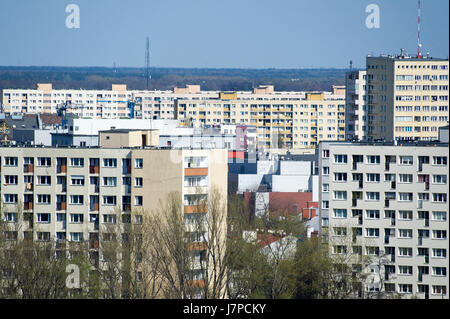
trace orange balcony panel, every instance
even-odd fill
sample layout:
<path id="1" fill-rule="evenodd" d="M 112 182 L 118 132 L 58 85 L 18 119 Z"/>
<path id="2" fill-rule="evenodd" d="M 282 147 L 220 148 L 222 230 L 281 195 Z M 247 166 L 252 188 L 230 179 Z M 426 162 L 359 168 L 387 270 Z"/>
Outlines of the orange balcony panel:
<path id="1" fill-rule="evenodd" d="M 208 249 L 208 247 L 206 243 L 202 242 L 200 243 L 191 243 L 187 244 L 186 249 L 189 251 L 203 251 Z"/>
<path id="2" fill-rule="evenodd" d="M 203 176 L 208 175 L 208 168 L 185 168 L 185 176 Z"/>
<path id="3" fill-rule="evenodd" d="M 205 287 L 205 283 L 204 280 L 188 280 L 187 283 L 188 286 L 192 288 L 203 288 Z"/>
<path id="4" fill-rule="evenodd" d="M 189 205 L 191 206 L 186 205 L 185 207 L 184 205 L 184 213 L 188 214 L 199 213 L 206 213 L 208 212 L 208 208 L 205 204 L 205 206 L 193 205 Z"/>

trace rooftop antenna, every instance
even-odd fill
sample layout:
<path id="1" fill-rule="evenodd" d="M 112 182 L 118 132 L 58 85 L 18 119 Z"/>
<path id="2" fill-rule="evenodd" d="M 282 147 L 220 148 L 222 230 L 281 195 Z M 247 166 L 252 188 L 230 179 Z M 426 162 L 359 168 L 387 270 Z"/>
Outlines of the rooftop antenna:
<path id="1" fill-rule="evenodd" d="M 350 60 L 350 65 L 349 66 L 350 70 L 353 70 L 353 62 L 354 61 Z"/>
<path id="2" fill-rule="evenodd" d="M 149 42 L 149 37 L 147 37 L 146 40 L 146 52 L 145 56 L 146 70 L 146 89 L 149 90 L 149 82 L 150 74 L 149 70 L 150 64 L 150 59 Z"/>
<path id="3" fill-rule="evenodd" d="M 420 32 L 421 14 L 421 9 L 420 0 L 418 0 L 418 36 L 417 53 L 417 58 L 421 58 L 422 57 L 420 51 L 420 49 L 422 45 L 420 42 Z"/>

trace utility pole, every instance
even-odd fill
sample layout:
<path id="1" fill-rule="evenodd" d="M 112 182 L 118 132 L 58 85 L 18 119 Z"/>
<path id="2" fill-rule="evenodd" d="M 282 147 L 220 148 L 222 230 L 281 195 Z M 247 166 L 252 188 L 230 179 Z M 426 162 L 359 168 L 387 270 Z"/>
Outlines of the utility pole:
<path id="1" fill-rule="evenodd" d="M 150 54 L 149 45 L 150 47 L 149 41 L 149 37 L 147 37 L 146 40 L 146 51 L 145 55 L 146 71 L 146 89 L 149 90 L 149 86 L 150 72 Z"/>

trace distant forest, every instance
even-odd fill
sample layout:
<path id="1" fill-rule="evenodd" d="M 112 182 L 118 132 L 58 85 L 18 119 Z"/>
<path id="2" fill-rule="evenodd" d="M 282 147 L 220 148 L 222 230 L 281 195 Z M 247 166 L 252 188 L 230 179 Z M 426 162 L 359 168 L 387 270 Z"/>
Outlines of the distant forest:
<path id="1" fill-rule="evenodd" d="M 176 86 L 183 87 L 187 84 L 196 84 L 201 85 L 202 90 L 214 90 L 227 91 L 250 90 L 257 85 L 273 85 L 276 91 L 294 91 L 319 90 L 331 91 L 332 85 L 344 85 L 346 69 L 257 69 L 207 68 L 161 68 L 151 67 L 150 71 L 151 79 L 149 89 L 168 90 Z M 145 68 L 81 67 L 28 67 L 0 66 L 0 90 L 11 88 L 34 89 L 37 83 L 53 83 L 53 89 L 111 89 L 111 84 L 126 84 L 128 89 L 146 89 Z"/>

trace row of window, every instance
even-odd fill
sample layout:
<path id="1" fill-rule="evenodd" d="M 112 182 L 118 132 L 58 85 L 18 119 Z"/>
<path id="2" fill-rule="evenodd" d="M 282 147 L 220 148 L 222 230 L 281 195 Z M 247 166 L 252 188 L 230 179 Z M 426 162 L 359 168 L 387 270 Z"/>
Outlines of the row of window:
<path id="1" fill-rule="evenodd" d="M 432 221 L 447 221 L 447 211 L 432 211 Z M 408 210 L 399 210 L 399 220 L 409 221 L 413 221 L 413 212 Z M 367 209 L 365 215 L 367 219 L 380 219 L 380 210 Z M 347 209 L 333 209 L 333 218 L 347 218 Z M 419 220 L 428 219 L 429 213 L 428 211 L 417 211 L 417 219 Z M 395 210 L 384 210 L 384 218 L 395 219 Z M 362 210 L 358 209 L 354 209 L 352 212 L 352 216 L 355 217 L 362 216 Z"/>
<path id="2" fill-rule="evenodd" d="M 431 258 L 447 258 L 447 248 L 432 248 L 431 251 L 432 253 Z M 397 247 L 399 257 L 413 257 L 413 247 Z M 380 256 L 381 251 L 379 246 L 365 246 L 365 254 L 369 256 Z M 345 245 L 333 245 L 333 254 L 348 254 L 348 247 Z M 352 253 L 355 254 L 362 255 L 362 246 L 352 246 Z M 426 254 L 424 255 L 424 252 L 418 250 L 417 256 L 429 256 Z M 395 247 L 391 247 L 390 254 L 395 254 Z M 428 248 L 424 248 L 422 249 L 428 250 Z"/>
<path id="3" fill-rule="evenodd" d="M 447 184 L 447 175 L 443 175 L 439 174 L 440 175 L 432 175 L 432 184 Z M 334 182 L 346 182 L 347 180 L 348 173 L 344 172 L 334 172 Z M 401 183 L 413 183 L 413 174 L 398 174 L 399 179 L 398 182 Z M 381 174 L 377 173 L 366 173 L 366 182 L 380 182 L 380 178 Z M 352 181 L 361 181 L 363 175 L 359 173 L 352 173 Z M 385 174 L 384 181 L 395 181 L 396 174 Z M 421 183 L 425 182 L 428 175 L 420 174 L 417 177 L 417 182 Z"/>
<path id="4" fill-rule="evenodd" d="M 51 194 L 36 194 L 36 204 L 51 204 Z M 84 195 L 69 195 L 69 203 L 76 205 L 84 205 Z M 103 205 L 117 205 L 117 196 L 113 195 L 102 195 L 103 202 L 102 200 Z M 9 204 L 18 204 L 18 194 L 4 194 L 4 203 Z M 135 206 L 143 206 L 143 196 L 135 196 Z M 26 203 L 32 202 L 32 197 L 28 194 Z"/>
<path id="5" fill-rule="evenodd" d="M 413 165 L 414 160 L 414 156 L 403 155 L 398 156 L 399 160 L 398 165 Z M 365 163 L 368 164 L 381 164 L 381 155 L 365 155 L 366 160 Z M 349 155 L 343 154 L 335 154 L 333 163 L 338 164 L 347 164 Z M 447 156 L 432 156 L 432 165 L 447 165 Z M 363 162 L 364 155 L 353 155 L 353 162 Z M 325 158 L 330 158 L 330 150 L 323 150 L 322 157 Z M 396 164 L 396 156 L 390 156 L 389 164 Z"/>
<path id="6" fill-rule="evenodd" d="M 380 228 L 365 228 L 365 237 L 369 237 L 380 238 Z M 413 239 L 413 229 L 398 229 L 398 238 L 402 238 Z M 432 230 L 432 239 L 447 239 L 447 230 Z M 347 236 L 347 227 L 333 227 L 333 234 L 336 236 Z M 430 231 L 426 229 L 418 229 L 418 238 L 429 238 Z M 385 236 L 395 237 L 395 229 L 385 229 Z M 362 228 L 354 228 L 355 234 L 356 235 L 362 236 Z"/>
<path id="7" fill-rule="evenodd" d="M 397 197 L 396 192 L 385 193 L 385 200 L 395 200 L 405 202 L 411 202 L 415 199 L 412 192 L 399 192 Z M 431 198 L 433 203 L 447 203 L 447 193 L 433 193 Z M 365 191 L 365 201 L 380 201 L 380 192 Z M 337 190 L 333 192 L 333 199 L 338 200 L 347 201 L 347 191 Z M 418 200 L 428 201 L 430 197 L 428 193 L 419 193 Z M 328 184 L 323 184 L 322 192 L 328 192 L 329 190 Z M 354 198 L 352 199 L 363 199 L 361 191 L 360 193 L 360 197 Z"/>
<path id="8" fill-rule="evenodd" d="M 37 157 L 37 166 L 48 167 L 52 166 L 52 158 L 48 157 Z M 5 156 L 3 161 L 4 166 L 11 166 L 16 167 L 18 164 L 18 157 L 10 156 Z M 102 158 L 103 167 L 116 168 L 117 166 L 117 158 Z M 85 162 L 85 158 L 70 158 L 70 167 L 84 167 Z M 143 168 L 143 158 L 135 158 L 135 168 Z M 25 157 L 24 160 L 24 164 L 33 164 L 34 160 L 32 157 Z M 89 164 L 92 165 L 92 163 Z"/>

